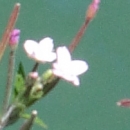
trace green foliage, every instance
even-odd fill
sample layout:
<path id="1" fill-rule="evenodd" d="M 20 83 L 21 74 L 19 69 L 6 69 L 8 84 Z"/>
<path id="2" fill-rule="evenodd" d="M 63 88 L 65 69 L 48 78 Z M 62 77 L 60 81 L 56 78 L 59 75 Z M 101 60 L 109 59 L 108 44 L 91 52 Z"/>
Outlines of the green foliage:
<path id="1" fill-rule="evenodd" d="M 25 79 L 25 75 L 24 68 L 21 62 L 19 65 L 19 66 L 15 79 L 14 87 L 14 91 L 13 96 L 14 98 L 17 97 L 17 96 L 20 92 L 24 90 Z"/>
<path id="2" fill-rule="evenodd" d="M 35 94 L 31 95 L 30 96 L 26 103 L 26 107 L 29 107 L 30 106 L 40 99 L 41 99 L 41 98 L 43 94 L 43 93 L 44 92 L 40 91 L 38 92 L 34 95 Z"/>
<path id="3" fill-rule="evenodd" d="M 38 117 L 36 117 L 34 121 L 34 123 L 45 129 L 47 129 L 48 128 L 46 124 Z M 31 115 L 26 113 L 21 113 L 20 117 L 21 117 L 25 119 L 30 119 Z"/>
<path id="4" fill-rule="evenodd" d="M 22 62 L 21 63 L 20 61 L 19 66 L 17 73 L 20 74 L 25 80 L 26 77 L 24 69 Z"/>

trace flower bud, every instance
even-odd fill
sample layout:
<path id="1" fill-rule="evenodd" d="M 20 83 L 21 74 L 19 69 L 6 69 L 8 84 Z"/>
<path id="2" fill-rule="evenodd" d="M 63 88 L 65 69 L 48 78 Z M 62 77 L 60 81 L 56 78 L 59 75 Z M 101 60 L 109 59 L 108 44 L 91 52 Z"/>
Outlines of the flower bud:
<path id="1" fill-rule="evenodd" d="M 91 20 L 93 19 L 97 12 L 99 7 L 100 0 L 93 0 L 93 2 L 89 5 L 86 16 L 86 19 Z"/>
<path id="2" fill-rule="evenodd" d="M 128 107 L 130 107 L 130 99 L 123 99 L 117 102 L 118 107 L 119 106 Z"/>
<path id="3" fill-rule="evenodd" d="M 38 72 L 30 72 L 29 74 L 29 78 L 30 77 L 33 79 L 37 79 L 38 77 Z"/>
<path id="4" fill-rule="evenodd" d="M 54 76 L 51 69 L 48 70 L 44 73 L 43 74 L 41 77 L 42 81 L 43 84 L 46 85 L 44 84 L 49 83 L 53 81 L 53 76 Z"/>
<path id="5" fill-rule="evenodd" d="M 20 35 L 20 30 L 18 29 L 14 29 L 11 33 L 9 41 L 9 45 L 14 48 L 16 48 L 17 45 L 19 41 Z"/>

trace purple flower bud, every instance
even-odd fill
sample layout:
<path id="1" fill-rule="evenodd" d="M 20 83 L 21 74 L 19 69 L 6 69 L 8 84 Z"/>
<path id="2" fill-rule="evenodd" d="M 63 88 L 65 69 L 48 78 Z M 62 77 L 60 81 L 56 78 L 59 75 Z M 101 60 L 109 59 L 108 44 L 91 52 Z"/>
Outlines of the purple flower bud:
<path id="1" fill-rule="evenodd" d="M 20 35 L 20 30 L 18 29 L 14 29 L 11 34 L 10 37 L 9 41 L 9 45 L 14 46 L 18 44 Z"/>

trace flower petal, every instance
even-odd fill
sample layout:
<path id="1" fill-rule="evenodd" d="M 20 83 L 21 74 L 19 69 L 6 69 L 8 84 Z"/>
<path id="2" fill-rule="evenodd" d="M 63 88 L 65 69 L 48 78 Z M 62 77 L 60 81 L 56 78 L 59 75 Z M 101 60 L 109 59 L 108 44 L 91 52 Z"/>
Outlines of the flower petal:
<path id="1" fill-rule="evenodd" d="M 71 82 L 76 86 L 79 86 L 80 84 L 79 78 L 78 77 L 74 77 L 76 78 Z"/>
<path id="2" fill-rule="evenodd" d="M 26 40 L 23 46 L 24 46 L 24 49 L 28 56 L 33 56 L 31 55 L 35 54 L 35 49 L 37 48 L 38 44 L 38 43 L 32 40 Z"/>
<path id="3" fill-rule="evenodd" d="M 60 64 L 66 65 L 64 64 L 71 61 L 71 56 L 69 50 L 68 51 L 67 47 L 63 46 L 64 47 L 58 47 L 56 51 L 57 55 L 57 62 Z"/>
<path id="4" fill-rule="evenodd" d="M 25 41 L 24 46 L 24 48 L 28 56 L 33 59 L 37 61 L 38 62 L 43 62 L 43 63 L 47 62 L 51 62 L 56 59 L 56 54 L 57 53 L 53 52 L 53 45 L 54 47 L 53 42 L 53 40 L 50 38 L 48 37 L 43 39 L 38 43 L 32 40 L 29 40 Z"/>
<path id="5" fill-rule="evenodd" d="M 62 77 L 62 71 L 56 70 L 58 69 L 53 69 L 52 71 L 54 75 L 59 76 L 57 77 Z"/>
<path id="6" fill-rule="evenodd" d="M 62 72 L 64 71 L 56 70 L 56 69 L 51 71 L 53 71 L 53 75 L 54 74 L 59 77 L 67 81 L 72 83 L 76 86 L 79 86 L 80 85 L 79 78 L 77 76 L 71 75 L 64 73 Z"/>
<path id="7" fill-rule="evenodd" d="M 52 51 L 54 46 L 53 41 L 54 40 L 48 37 L 47 37 L 43 39 L 39 42 L 39 48 L 37 49 L 41 50 L 41 48 L 44 53 L 44 51 L 47 52 L 45 51 L 50 52 Z"/>
<path id="8" fill-rule="evenodd" d="M 63 46 L 65 47 L 58 47 L 57 52 L 56 50 L 57 56 L 57 62 L 53 63 L 53 70 L 52 70 L 55 75 L 68 81 L 69 82 L 73 83 L 74 85 L 78 86 L 80 83 L 78 76 L 79 75 L 85 72 L 86 70 L 87 72 L 88 67 L 87 63 L 85 61 L 77 60 L 71 60 L 71 56 L 69 50 L 68 51 L 67 47 Z"/>
<path id="9" fill-rule="evenodd" d="M 83 73 L 88 70 L 88 64 L 84 61 L 78 60 L 75 60 L 71 61 L 71 62 L 69 70 L 71 74 L 75 75 L 79 75 Z"/>
<path id="10" fill-rule="evenodd" d="M 41 57 L 41 61 L 42 61 L 45 62 L 43 61 L 50 62 L 51 62 L 55 60 L 56 58 L 56 54 L 54 52 L 50 52 L 50 53 L 43 54 Z"/>

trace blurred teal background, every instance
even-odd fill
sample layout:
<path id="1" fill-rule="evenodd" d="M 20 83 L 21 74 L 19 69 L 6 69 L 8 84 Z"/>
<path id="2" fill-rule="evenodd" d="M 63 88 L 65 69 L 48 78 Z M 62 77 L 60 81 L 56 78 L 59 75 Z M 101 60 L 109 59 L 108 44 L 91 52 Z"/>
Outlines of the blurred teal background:
<path id="1" fill-rule="evenodd" d="M 61 80 L 55 89 L 44 98 L 31 107 L 28 111 L 30 111 L 37 108 L 39 117 L 43 119 L 48 126 L 48 130 L 130 130 L 130 108 L 122 108 L 115 105 L 117 101 L 123 98 L 130 98 L 130 27 L 130 0 L 101 0 L 100 9 L 97 15 L 87 29 L 87 30 L 79 45 L 73 53 L 73 57 L 79 59 L 86 60 L 89 65 L 89 70 L 84 75 L 80 76 L 81 82 L 81 86 L 77 88 L 66 82 Z M 21 29 L 21 35 L 19 47 L 17 51 L 16 64 L 16 69 L 19 62 L 22 61 L 25 66 L 25 70 L 29 72 L 34 64 L 33 61 L 28 59 L 25 54 L 22 45 L 25 40 L 32 39 L 39 41 L 44 37 L 49 36 L 54 39 L 55 47 L 62 45 L 69 45 L 75 35 L 84 21 L 85 13 L 88 6 L 91 2 L 91 0 L 29 0 L 0 0 L 0 35 L 2 35 L 4 29 L 11 11 L 16 1 L 21 3 L 21 9 L 18 21 L 16 27 Z M 1 103 L 3 95 L 6 78 L 7 66 L 7 58 L 8 50 L 2 61 L 0 66 L 1 72 L 0 74 L 1 78 L 0 87 L 1 85 L 0 95 Z M 19 122 L 6 129 L 9 130 L 14 130 L 19 129 L 19 125 L 21 125 L 23 120 L 20 120 Z M 32 130 L 41 130 L 40 126 L 34 125 Z M 39 70 L 41 74 L 45 67 L 41 65 Z"/>

